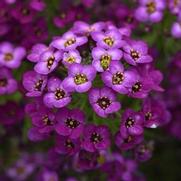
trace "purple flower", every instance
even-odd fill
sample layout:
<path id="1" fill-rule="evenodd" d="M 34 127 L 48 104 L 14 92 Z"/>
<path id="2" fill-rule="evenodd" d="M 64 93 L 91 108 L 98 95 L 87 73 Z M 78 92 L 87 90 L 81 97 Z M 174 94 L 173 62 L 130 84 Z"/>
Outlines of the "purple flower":
<path id="1" fill-rule="evenodd" d="M 44 0 L 31 0 L 30 4 L 31 8 L 37 11 L 41 11 L 40 12 L 44 10 L 46 6 L 46 2 L 45 4 Z"/>
<path id="2" fill-rule="evenodd" d="M 181 8 L 181 1 L 179 0 L 169 0 L 168 3 L 169 8 L 172 13 L 174 14 L 178 14 L 180 12 Z"/>
<path id="3" fill-rule="evenodd" d="M 34 44 L 41 42 L 45 42 L 48 38 L 48 32 L 49 34 L 48 29 L 47 23 L 45 19 L 46 18 L 40 17 L 42 18 L 39 18 L 34 22 L 26 25 L 22 30 L 24 35 L 26 35 L 28 31 L 29 32 L 28 36 L 25 36 L 27 37 L 22 39 L 22 44 L 26 46 L 29 50 Z"/>
<path id="4" fill-rule="evenodd" d="M 37 44 L 33 46 L 30 54 L 27 56 L 28 60 L 30 60 L 32 62 L 38 62 L 40 59 L 40 55 L 44 52 L 49 49 L 46 45 L 42 44 Z"/>
<path id="5" fill-rule="evenodd" d="M 58 153 L 63 154 L 73 155 L 79 151 L 80 149 L 80 143 L 79 139 L 72 139 L 68 137 L 61 136 L 57 136 L 56 139 L 55 151 Z"/>
<path id="6" fill-rule="evenodd" d="M 156 23 L 154 22 L 160 22 L 162 19 L 163 15 L 163 11 L 165 7 L 165 5 L 166 5 L 164 0 L 151 0 L 153 1 L 147 0 L 140 0 L 140 7 L 137 8 L 135 12 L 135 18 L 139 21 L 144 22 L 148 21 Z"/>
<path id="7" fill-rule="evenodd" d="M 63 54 L 63 58 L 62 63 L 66 66 L 67 66 L 68 69 L 70 65 L 74 63 L 81 63 L 81 59 L 82 59 L 80 55 L 79 51 L 75 50 L 71 50 L 67 52 L 64 52 Z"/>
<path id="8" fill-rule="evenodd" d="M 6 172 L 6 173 L 8 176 L 10 178 L 16 181 L 23 181 L 27 179 L 33 172 L 35 169 L 35 164 L 31 163 L 27 163 L 29 162 L 23 159 L 21 159 L 17 161 L 14 166 L 10 167 Z"/>
<path id="9" fill-rule="evenodd" d="M 124 138 L 120 132 L 118 132 L 115 137 L 115 143 L 120 150 L 126 150 L 133 149 L 135 146 L 143 141 L 143 135 L 138 135 L 132 136 L 134 135 L 129 135 L 125 137 Z"/>
<path id="10" fill-rule="evenodd" d="M 120 60 L 121 60 L 123 54 L 121 50 L 117 49 L 112 49 L 104 50 L 106 49 L 99 47 L 95 47 L 97 48 L 93 48 L 92 53 L 93 60 L 92 64 L 98 72 L 104 72 L 104 71 L 109 69 L 109 64 L 110 66 L 111 61 Z"/>
<path id="11" fill-rule="evenodd" d="M 54 77 L 54 78 L 49 79 L 47 86 L 48 90 L 48 91 L 44 96 L 43 100 L 45 105 L 50 108 L 57 107 L 55 108 L 60 108 L 65 106 L 70 103 L 71 99 L 70 95 L 62 85 L 62 81 L 59 79 Z"/>
<path id="12" fill-rule="evenodd" d="M 145 142 L 137 146 L 135 150 L 135 156 L 136 160 L 141 161 L 143 162 L 148 160 L 152 157 L 152 153 L 154 148 L 154 144 L 151 140 L 150 142 L 146 143 Z"/>
<path id="13" fill-rule="evenodd" d="M 150 128 L 158 128 L 156 127 L 161 126 L 167 124 L 170 120 L 170 113 L 167 111 L 166 106 L 163 101 L 154 99 L 153 99 L 148 98 L 144 100 L 143 105 L 142 112 L 144 115 L 145 120 L 144 125 L 145 127 Z"/>
<path id="14" fill-rule="evenodd" d="M 5 68 L 1 68 L 0 66 L 0 95 L 6 94 L 10 94 L 16 91 L 17 89 L 17 81 L 13 78 L 10 70 Z"/>
<path id="15" fill-rule="evenodd" d="M 90 170 L 95 169 L 98 165 L 98 159 L 100 155 L 98 151 L 94 152 L 90 152 L 82 149 L 83 150 L 80 150 L 78 154 L 75 155 L 74 160 L 74 166 L 77 171 Z"/>
<path id="16" fill-rule="evenodd" d="M 94 79 L 96 75 L 96 72 L 94 68 L 90 65 L 72 64 L 69 68 L 68 73 L 68 77 L 64 79 L 63 84 L 64 88 L 68 91 L 76 91 L 81 93 L 84 92 L 88 91 L 91 87 L 92 86 L 92 82 Z"/>
<path id="17" fill-rule="evenodd" d="M 95 42 L 96 41 L 98 48 L 100 45 L 100 47 L 108 49 L 111 48 L 119 48 L 124 47 L 122 46 L 126 43 L 122 40 L 122 37 L 118 29 L 112 29 L 105 32 L 106 33 L 102 32 L 95 32 L 91 33 L 92 38 Z"/>
<path id="18" fill-rule="evenodd" d="M 75 34 L 76 33 L 83 35 L 88 35 L 93 32 L 102 31 L 105 27 L 105 23 L 103 22 L 98 22 L 91 25 L 87 24 L 86 22 L 80 21 L 76 21 L 73 26 L 72 30 Z"/>
<path id="19" fill-rule="evenodd" d="M 181 38 L 181 22 L 174 22 L 171 29 L 171 33 L 173 37 L 177 38 Z"/>
<path id="20" fill-rule="evenodd" d="M 0 116 L 1 114 L 0 122 L 1 124 L 9 126 L 7 125 L 14 125 L 21 122 L 22 121 L 23 121 L 24 116 L 24 112 L 22 108 L 15 102 L 8 102 L 4 105 L 1 105 L 0 108 Z"/>
<path id="21" fill-rule="evenodd" d="M 84 126 L 85 116 L 83 112 L 77 109 L 71 110 L 64 108 L 65 109 L 61 109 L 57 112 L 56 117 L 57 125 L 55 127 L 56 132 L 60 135 L 64 136 L 68 136 L 72 139 L 77 139 L 82 134 Z"/>
<path id="22" fill-rule="evenodd" d="M 56 15 L 53 19 L 53 21 L 56 27 L 61 28 L 62 28 L 68 25 L 74 21 L 76 17 L 76 11 L 75 9 L 71 7 L 71 8 L 66 9 L 62 6 L 59 11 L 60 12 L 61 12 L 58 16 Z"/>
<path id="23" fill-rule="evenodd" d="M 123 65 L 118 61 L 112 61 L 110 64 L 109 69 L 101 74 L 101 77 L 105 85 L 122 94 L 127 94 L 128 92 L 127 86 L 128 88 L 131 83 L 132 83 L 132 78 L 133 80 L 135 76 L 135 72 L 133 71 L 125 71 Z"/>
<path id="24" fill-rule="evenodd" d="M 121 109 L 121 104 L 117 101 L 116 100 L 116 94 L 109 88 L 106 87 L 102 88 L 97 88 L 91 89 L 91 91 L 89 93 L 89 101 L 93 108 L 96 113 L 101 117 L 107 117 L 109 113 L 110 114 L 119 111 L 120 107 Z"/>
<path id="25" fill-rule="evenodd" d="M 27 93 L 25 94 L 30 97 L 34 97 L 41 96 L 42 93 L 47 83 L 47 76 L 43 75 L 41 75 L 33 71 L 30 71 L 26 72 L 23 76 L 23 84 L 24 88 L 29 92 Z"/>
<path id="26" fill-rule="evenodd" d="M 132 77 L 132 80 L 131 78 L 129 84 L 127 84 L 128 94 L 128 96 L 136 98 L 142 98 L 140 99 L 147 97 L 149 92 L 151 91 L 153 84 L 152 79 L 149 78 L 144 76 L 141 76 L 136 69 L 131 69 L 132 73 L 133 73 L 134 77 Z"/>
<path id="27" fill-rule="evenodd" d="M 148 63 L 152 61 L 152 57 L 148 55 L 148 48 L 146 44 L 147 43 L 145 43 L 141 41 L 128 41 L 130 42 L 123 47 L 124 53 L 124 58 L 126 61 L 128 63 L 132 65 L 136 65 L 140 63 Z"/>
<path id="28" fill-rule="evenodd" d="M 48 168 L 43 168 L 45 169 L 41 170 L 36 179 L 36 181 L 59 181 L 58 175 L 55 171 L 47 169 Z"/>
<path id="29" fill-rule="evenodd" d="M 123 114 L 121 120 L 120 131 L 121 135 L 125 138 L 129 136 L 130 135 L 134 136 L 143 134 L 144 129 L 143 126 L 144 119 L 143 114 L 142 114 L 138 112 L 136 112 L 130 109 L 126 109 Z"/>
<path id="30" fill-rule="evenodd" d="M 33 9 L 32 10 L 30 6 L 23 3 L 18 3 L 14 8 L 13 10 L 12 8 L 11 14 L 13 17 L 21 23 L 24 24 L 32 22 L 35 15 L 35 11 Z"/>
<path id="31" fill-rule="evenodd" d="M 0 44 L 0 63 L 2 66 L 6 66 L 6 67 L 14 69 L 14 68 L 18 68 L 21 64 L 21 62 L 24 57 L 26 53 L 26 50 L 22 47 L 16 47 L 14 48 L 12 44 L 8 42 L 5 42 Z"/>
<path id="32" fill-rule="evenodd" d="M 46 75 L 47 74 L 51 73 L 58 65 L 58 62 L 61 60 L 62 56 L 62 52 L 58 51 L 54 52 L 53 50 L 47 50 L 42 53 L 41 54 L 39 60 L 35 66 L 34 69 L 37 73 Z"/>
<path id="33" fill-rule="evenodd" d="M 73 32 L 69 31 L 70 32 L 67 32 L 60 38 L 55 39 L 52 43 L 51 45 L 56 48 L 60 50 L 71 50 L 77 48 L 77 47 L 82 45 L 84 44 L 88 41 L 87 37 L 83 36 L 80 37 L 75 35 Z"/>
<path id="34" fill-rule="evenodd" d="M 87 124 L 84 130 L 84 134 L 82 143 L 82 147 L 87 151 L 91 152 L 95 152 L 97 150 L 106 150 L 110 145 L 110 133 L 108 127 L 104 125 L 97 126 L 92 124 Z"/>
<path id="35" fill-rule="evenodd" d="M 37 129 L 38 127 L 38 132 L 43 134 L 46 133 L 50 133 L 54 130 L 56 122 L 55 120 L 55 116 L 53 112 L 51 110 L 44 107 L 40 107 L 39 110 L 32 115 L 32 121 L 33 127 L 34 125 Z"/>

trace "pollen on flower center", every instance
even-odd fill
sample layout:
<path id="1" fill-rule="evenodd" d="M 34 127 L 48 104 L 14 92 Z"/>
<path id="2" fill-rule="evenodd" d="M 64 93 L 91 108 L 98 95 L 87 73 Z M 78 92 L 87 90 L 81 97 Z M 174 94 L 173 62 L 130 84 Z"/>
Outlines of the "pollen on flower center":
<path id="1" fill-rule="evenodd" d="M 56 89 L 55 93 L 55 97 L 58 101 L 59 100 L 65 97 L 65 91 L 61 89 Z"/>
<path id="2" fill-rule="evenodd" d="M 84 83 L 88 81 L 86 75 L 84 74 L 77 74 L 74 78 L 74 80 L 75 84 L 79 85 Z"/>
<path id="3" fill-rule="evenodd" d="M 75 62 L 75 58 L 72 56 L 71 56 L 67 58 L 66 61 L 66 62 L 70 63 L 74 63 Z"/>
<path id="4" fill-rule="evenodd" d="M 69 128 L 73 129 L 79 126 L 80 123 L 78 121 L 71 118 L 69 118 L 66 120 L 66 124 Z"/>
<path id="5" fill-rule="evenodd" d="M 106 37 L 103 39 L 105 43 L 109 46 L 113 46 L 114 42 L 114 39 L 111 37 Z"/>
<path id="6" fill-rule="evenodd" d="M 13 60 L 13 54 L 11 53 L 5 53 L 4 58 L 5 61 L 9 61 Z"/>
<path id="7" fill-rule="evenodd" d="M 91 135 L 91 139 L 90 137 L 91 142 L 95 143 L 94 144 L 99 142 L 103 140 L 102 139 L 101 135 L 95 132 L 94 131 Z"/>
<path id="8" fill-rule="evenodd" d="M 55 57 L 53 56 L 51 57 L 47 60 L 47 68 L 50 69 L 54 62 L 55 61 Z"/>
<path id="9" fill-rule="evenodd" d="M 131 49 L 130 53 L 132 58 L 136 61 L 140 58 L 140 53 L 138 51 Z"/>
<path id="10" fill-rule="evenodd" d="M 147 8 L 147 12 L 150 14 L 155 12 L 156 10 L 156 4 L 153 2 L 149 2 L 149 4 L 148 2 L 146 6 Z"/>
<path id="11" fill-rule="evenodd" d="M 39 80 L 35 83 L 34 88 L 36 91 L 41 91 L 42 83 L 43 85 L 43 80 L 41 79 Z"/>
<path id="12" fill-rule="evenodd" d="M 139 82 L 136 82 L 132 87 L 132 91 L 133 93 L 138 92 L 141 90 L 142 86 L 143 85 Z"/>
<path id="13" fill-rule="evenodd" d="M 100 63 L 103 69 L 105 70 L 109 67 L 111 60 L 111 56 L 109 55 L 102 55 L 100 61 Z"/>
<path id="14" fill-rule="evenodd" d="M 175 7 L 177 7 L 179 3 L 179 0 L 174 0 L 173 4 L 174 4 Z"/>
<path id="15" fill-rule="evenodd" d="M 107 97 L 102 97 L 97 100 L 97 104 L 103 109 L 104 109 L 104 110 L 110 106 L 111 102 L 109 98 Z"/>
<path id="16" fill-rule="evenodd" d="M 23 8 L 21 11 L 23 15 L 29 15 L 30 11 L 26 8 Z"/>
<path id="17" fill-rule="evenodd" d="M 8 82 L 7 83 L 7 79 L 3 78 L 5 79 L 0 79 L 0 87 L 5 87 L 6 86 Z"/>
<path id="18" fill-rule="evenodd" d="M 20 175 L 24 173 L 25 171 L 25 167 L 24 166 L 20 166 L 16 168 L 16 171 L 18 175 Z"/>
<path id="19" fill-rule="evenodd" d="M 151 119 L 152 117 L 152 113 L 151 112 L 147 112 L 145 115 L 145 120 L 147 120 L 147 121 Z"/>
<path id="20" fill-rule="evenodd" d="M 130 134 L 125 140 L 124 138 L 124 142 L 127 143 L 131 142 L 133 139 L 133 138 Z"/>
<path id="21" fill-rule="evenodd" d="M 76 41 L 76 39 L 75 38 L 71 38 L 67 40 L 64 44 L 65 47 L 67 47 L 75 43 Z"/>
<path id="22" fill-rule="evenodd" d="M 121 72 L 117 72 L 117 73 L 113 75 L 112 80 L 113 85 L 120 84 L 123 82 L 124 78 L 124 74 Z"/>
<path id="23" fill-rule="evenodd" d="M 73 142 L 69 139 L 68 138 L 65 142 L 65 146 L 69 148 L 74 148 L 74 146 Z"/>
<path id="24" fill-rule="evenodd" d="M 129 128 L 133 126 L 135 122 L 133 118 L 129 117 L 128 117 L 125 123 L 125 125 L 128 129 Z"/>
<path id="25" fill-rule="evenodd" d="M 45 116 L 44 116 L 42 120 L 45 126 L 46 125 L 50 125 L 48 126 L 53 125 L 53 123 L 49 118 L 47 115 Z"/>

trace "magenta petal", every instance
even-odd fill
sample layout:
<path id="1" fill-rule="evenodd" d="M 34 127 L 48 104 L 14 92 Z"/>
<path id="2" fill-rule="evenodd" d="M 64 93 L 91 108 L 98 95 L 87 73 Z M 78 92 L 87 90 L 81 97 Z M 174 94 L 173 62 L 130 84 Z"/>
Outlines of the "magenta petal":
<path id="1" fill-rule="evenodd" d="M 56 131 L 59 135 L 66 136 L 70 135 L 72 130 L 65 125 L 65 123 L 60 123 L 56 125 L 55 128 Z"/>

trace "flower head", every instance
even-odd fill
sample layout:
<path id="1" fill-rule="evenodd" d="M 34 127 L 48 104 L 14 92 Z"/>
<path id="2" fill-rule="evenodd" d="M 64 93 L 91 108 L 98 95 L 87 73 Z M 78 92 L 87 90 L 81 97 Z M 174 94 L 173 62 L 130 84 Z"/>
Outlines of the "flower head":
<path id="1" fill-rule="evenodd" d="M 110 133 L 108 127 L 104 125 L 100 126 L 92 125 L 94 124 L 89 124 L 88 126 L 87 124 L 84 130 L 84 135 L 83 139 L 82 146 L 85 150 L 91 152 L 95 152 L 97 150 L 106 150 L 110 145 Z"/>
<path id="2" fill-rule="evenodd" d="M 123 66 L 119 61 L 112 61 L 110 64 L 109 69 L 101 74 L 101 77 L 105 85 L 111 88 L 117 92 L 123 94 L 127 94 L 128 92 L 128 88 L 130 84 L 131 86 L 132 80 L 135 76 L 135 72 L 130 70 L 126 71 Z"/>
<path id="3" fill-rule="evenodd" d="M 26 95 L 30 97 L 34 97 L 41 96 L 42 93 L 47 83 L 47 76 L 43 75 L 41 75 L 33 71 L 30 71 L 26 72 L 23 76 L 23 84 L 24 88 L 29 92 Z"/>
<path id="4" fill-rule="evenodd" d="M 16 91 L 17 89 L 17 81 L 13 78 L 10 70 L 5 68 L 1 68 L 0 66 L 0 95 L 6 94 L 10 94 Z"/>
<path id="5" fill-rule="evenodd" d="M 143 134 L 144 129 L 143 126 L 144 118 L 142 114 L 138 112 L 136 112 L 130 109 L 126 109 L 122 116 L 120 128 L 120 132 L 123 137 L 125 138 L 129 136 L 129 135 L 136 136 L 134 135 L 139 135 Z"/>
<path id="6" fill-rule="evenodd" d="M 123 47 L 124 43 L 125 43 L 122 39 L 122 37 L 120 33 L 117 29 L 113 29 L 109 30 L 105 32 L 93 32 L 91 35 L 92 39 L 95 41 L 96 41 L 98 47 L 107 48 L 105 49 L 115 48 L 119 48 Z"/>
<path id="7" fill-rule="evenodd" d="M 42 53 L 41 54 L 39 60 L 35 66 L 34 69 L 37 73 L 46 75 L 47 74 L 51 73 L 58 65 L 58 62 L 61 60 L 62 56 L 62 52 L 58 51 L 54 52 L 53 50 L 47 50 Z"/>
<path id="8" fill-rule="evenodd" d="M 72 139 L 68 137 L 61 136 L 57 136 L 56 139 L 55 151 L 58 153 L 66 155 L 66 154 L 69 155 L 73 155 L 77 153 L 80 149 L 80 140 L 78 139 Z"/>
<path id="9" fill-rule="evenodd" d="M 22 59 L 25 57 L 26 51 L 23 47 L 14 47 L 11 43 L 7 42 L 4 42 L 0 44 L 0 65 L 5 66 L 5 67 L 14 69 L 19 67 L 21 64 Z"/>
<path id="10" fill-rule="evenodd" d="M 77 48 L 77 47 L 82 45 L 86 43 L 88 41 L 87 38 L 88 37 L 82 36 L 80 37 L 74 34 L 74 33 L 70 31 L 66 33 L 60 38 L 58 38 L 53 41 L 51 45 L 56 48 L 60 50 L 71 50 Z"/>
<path id="11" fill-rule="evenodd" d="M 57 112 L 56 117 L 57 124 L 55 128 L 57 133 L 60 135 L 64 136 L 68 136 L 73 139 L 77 139 L 82 134 L 84 126 L 85 116 L 83 112 L 77 109 L 71 110 L 64 108 L 65 109 L 61 109 Z"/>
<path id="12" fill-rule="evenodd" d="M 140 41 L 131 41 L 123 47 L 124 53 L 124 58 L 127 62 L 128 63 L 132 65 L 136 65 L 140 63 L 148 63 L 152 61 L 152 57 L 148 55 L 148 48 L 146 44 L 144 42 Z"/>
<path id="13" fill-rule="evenodd" d="M 99 47 L 95 47 L 97 48 L 93 48 L 92 53 L 93 60 L 92 64 L 98 72 L 102 72 L 109 69 L 109 66 L 112 61 L 117 60 L 121 60 L 123 54 L 121 50 L 117 49 L 110 49 L 106 50 L 106 49 Z"/>
<path id="14" fill-rule="evenodd" d="M 97 88 L 91 89 L 89 93 L 89 101 L 92 106 L 94 110 L 99 116 L 103 117 L 107 117 L 109 113 L 110 114 L 116 112 L 121 108 L 121 104 L 116 100 L 116 94 L 109 88 L 105 87 L 100 89 Z"/>
<path id="15" fill-rule="evenodd" d="M 48 90 L 48 91 L 44 96 L 43 101 L 44 99 L 44 103 L 47 107 L 54 108 L 52 107 L 60 108 L 65 106 L 70 103 L 71 99 L 70 95 L 62 85 L 62 81 L 59 79 L 54 77 L 54 78 L 49 79 L 48 82 L 47 86 Z"/>
<path id="16" fill-rule="evenodd" d="M 96 72 L 94 68 L 90 65 L 73 64 L 69 67 L 68 72 L 68 77 L 64 79 L 63 84 L 64 88 L 68 91 L 76 91 L 81 93 L 84 92 L 88 91 L 91 87 L 92 86 L 92 82 L 94 79 L 96 75 Z"/>

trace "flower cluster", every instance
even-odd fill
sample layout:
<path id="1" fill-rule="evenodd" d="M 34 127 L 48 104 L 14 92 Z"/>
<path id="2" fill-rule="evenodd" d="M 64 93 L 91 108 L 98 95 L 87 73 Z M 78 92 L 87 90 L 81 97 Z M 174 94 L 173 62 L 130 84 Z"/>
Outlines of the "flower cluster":
<path id="1" fill-rule="evenodd" d="M 130 37 L 130 33 L 123 33 L 121 27 L 120 29 L 108 22 L 98 22 L 91 25 L 81 21 L 77 21 L 69 31 L 65 33 L 60 37 L 55 37 L 49 45 L 41 44 L 34 45 L 29 55 L 27 56 L 28 60 L 34 63 L 34 69 L 25 73 L 23 77 L 23 85 L 26 90 L 26 96 L 34 98 L 34 101 L 26 105 L 26 113 L 28 113 L 32 121 L 32 128 L 29 129 L 28 135 L 30 140 L 35 141 L 40 141 L 51 138 L 53 135 L 55 139 L 54 149 L 57 154 L 73 156 L 73 159 L 79 170 L 90 169 L 100 167 L 107 168 L 108 160 L 101 163 L 98 161 L 100 157 L 106 158 L 107 152 L 111 147 L 111 137 L 113 136 L 109 127 L 103 123 L 99 125 L 95 124 L 95 116 L 105 119 L 110 119 L 118 114 L 122 107 L 120 97 L 129 97 L 132 99 L 138 99 L 143 100 L 142 110 L 136 111 L 130 108 L 125 109 L 121 119 L 120 127 L 115 136 L 115 144 L 121 151 L 132 150 L 136 160 L 145 161 L 151 157 L 153 149 L 153 145 L 144 141 L 144 129 L 149 128 L 155 128 L 166 124 L 169 120 L 168 111 L 163 103 L 148 96 L 151 91 L 163 91 L 160 85 L 163 78 L 161 72 L 155 69 L 153 63 L 153 58 L 149 53 L 149 49 L 146 43 L 138 40 L 134 40 Z M 71 104 L 74 100 L 75 95 L 80 96 L 87 93 L 87 98 L 92 110 L 90 109 L 91 115 L 87 116 L 83 109 L 78 107 L 71 108 Z M 121 174 L 124 179 L 125 171 L 115 174 Z M 131 178 L 134 174 L 129 173 Z M 83 100 L 79 99 L 77 101 L 81 102 Z M 86 162 L 87 157 L 90 157 Z M 130 172 L 134 171 L 131 168 Z"/>
<path id="2" fill-rule="evenodd" d="M 159 157 L 161 163 L 172 153 L 169 148 L 174 151 L 177 146 L 175 138 L 170 141 L 169 136 L 172 135 L 176 138 L 181 139 L 180 129 L 181 81 L 180 77 L 181 61 L 180 45 L 177 39 L 181 37 L 181 0 L 159 0 L 117 1 L 87 0 L 71 1 L 19 0 L 1 0 L 0 5 L 0 142 L 0 166 L 2 170 L 0 174 L 0 181 L 24 181 L 28 180 L 43 181 L 57 181 L 61 180 L 70 181 L 86 180 L 129 181 L 145 181 L 148 173 L 140 165 L 150 159 L 151 166 L 143 165 L 150 168 Z M 175 173 L 172 180 L 179 180 Z M 170 64 L 171 56 L 176 53 Z M 157 179 L 164 179 L 158 174 Z M 153 158 L 154 152 L 159 152 Z M 155 176 L 149 178 L 155 181 Z M 158 163 L 157 170 L 161 169 Z"/>
<path id="3" fill-rule="evenodd" d="M 165 11 L 167 6 L 170 12 L 170 13 L 176 16 L 177 16 L 177 21 L 172 24 L 171 31 L 171 35 L 176 38 L 181 38 L 181 1 L 179 0 L 170 0 L 167 2 L 163 0 L 151 0 L 153 1 L 147 0 L 139 0 L 139 6 L 135 11 L 135 17 L 138 21 L 146 23 L 145 22 L 157 23 L 163 20 L 164 13 L 164 9 Z"/>

